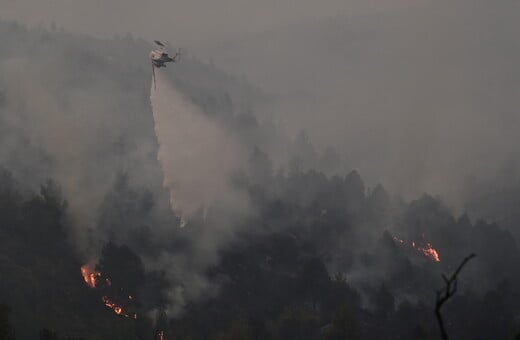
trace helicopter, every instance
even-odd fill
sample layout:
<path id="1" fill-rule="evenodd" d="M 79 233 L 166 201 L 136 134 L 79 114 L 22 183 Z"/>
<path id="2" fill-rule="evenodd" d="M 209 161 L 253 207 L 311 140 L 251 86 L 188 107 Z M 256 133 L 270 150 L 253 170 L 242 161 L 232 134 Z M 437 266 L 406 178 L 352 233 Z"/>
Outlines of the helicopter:
<path id="1" fill-rule="evenodd" d="M 177 50 L 173 56 L 170 56 L 166 49 L 167 45 L 159 40 L 155 40 L 154 42 L 157 47 L 150 52 L 149 56 L 151 60 L 154 85 L 154 88 L 156 88 L 155 68 L 166 67 L 166 63 L 179 61 L 182 54 L 181 48 Z"/>

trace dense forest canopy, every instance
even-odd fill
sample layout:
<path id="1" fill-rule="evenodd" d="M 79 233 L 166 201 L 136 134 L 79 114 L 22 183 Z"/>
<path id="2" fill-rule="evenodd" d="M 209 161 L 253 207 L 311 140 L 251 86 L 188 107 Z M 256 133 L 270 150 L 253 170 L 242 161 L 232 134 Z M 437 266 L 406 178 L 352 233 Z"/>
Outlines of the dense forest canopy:
<path id="1" fill-rule="evenodd" d="M 234 173 L 229 184 L 247 197 L 247 214 L 230 214 L 219 199 L 190 220 L 185 227 L 170 208 L 169 195 L 163 187 L 163 173 L 157 158 L 158 147 L 150 104 L 150 70 L 146 58 L 147 44 L 130 36 L 107 41 L 65 32 L 54 27 L 29 29 L 17 23 L 1 21 L 0 26 L 0 195 L 0 339 L 151 339 L 158 329 L 169 339 L 299 339 L 432 339 L 440 337 L 434 315 L 435 291 L 443 286 L 442 273 L 450 273 L 469 252 L 478 254 L 459 277 L 459 292 L 445 308 L 448 334 L 461 339 L 511 339 L 520 337 L 519 249 L 512 231 L 517 230 L 518 215 L 514 209 L 519 185 L 505 186 L 495 194 L 496 200 L 477 195 L 468 205 L 485 217 L 506 221 L 506 226 L 456 213 L 438 197 L 425 194 L 409 202 L 380 185 L 368 186 L 356 170 L 340 172 L 338 152 L 334 148 L 317 149 L 304 131 L 288 144 L 285 164 L 271 156 L 271 151 L 286 141 L 262 109 L 269 98 L 251 85 L 191 56 L 180 67 L 167 72 L 177 90 L 236 137 L 249 153 L 244 165 Z"/>

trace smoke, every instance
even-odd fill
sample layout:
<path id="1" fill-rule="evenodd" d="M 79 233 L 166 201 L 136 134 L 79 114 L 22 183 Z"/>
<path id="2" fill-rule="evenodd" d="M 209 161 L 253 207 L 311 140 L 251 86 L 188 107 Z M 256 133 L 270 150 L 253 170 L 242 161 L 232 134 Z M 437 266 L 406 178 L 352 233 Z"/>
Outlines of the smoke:
<path id="1" fill-rule="evenodd" d="M 460 195 L 468 176 L 492 177 L 501 165 L 511 159 L 518 159 L 515 137 L 520 123 L 517 112 L 518 72 L 514 72 L 520 50 L 515 36 L 518 31 L 519 3 L 457 0 L 452 2 L 422 1 L 410 8 L 396 7 L 395 11 L 363 15 L 346 15 L 270 31 L 226 44 L 218 43 L 200 49 L 200 55 L 211 55 L 216 64 L 236 73 L 243 73 L 256 84 L 279 96 L 275 115 L 283 124 L 287 135 L 296 135 L 301 128 L 307 131 L 313 144 L 319 148 L 331 145 L 339 150 L 347 171 L 355 167 L 371 184 L 381 182 L 393 192 L 399 192 L 410 198 L 428 192 L 443 195 L 453 207 L 461 207 L 465 198 Z"/>
<path id="2" fill-rule="evenodd" d="M 110 0 L 100 12 L 97 6 L 61 0 L 51 1 L 4 1 L 2 15 L 35 25 L 44 19 L 47 23 L 53 20 L 69 29 L 104 36 L 131 32 L 137 36 L 168 39 L 237 74 L 244 74 L 257 85 L 279 97 L 274 121 L 283 123 L 284 135 L 293 136 L 304 128 L 318 150 L 331 146 L 339 150 L 347 171 L 356 168 L 372 183 L 383 182 L 391 191 L 400 192 L 411 198 L 425 191 L 442 195 L 454 206 L 460 207 L 465 199 L 461 194 L 466 178 L 472 176 L 492 177 L 503 162 L 520 158 L 514 146 L 519 122 L 516 112 L 518 73 L 514 71 L 519 52 L 516 40 L 519 7 L 517 2 L 495 2 L 459 0 L 448 3 L 428 0 L 420 1 L 399 0 L 386 3 L 379 1 L 328 1 L 318 4 L 306 0 L 295 7 L 289 0 L 272 6 L 254 3 L 240 4 L 233 0 L 216 7 L 206 1 L 172 3 L 161 0 L 155 0 L 153 5 L 132 1 L 123 5 L 120 0 Z M 206 15 L 208 6 L 212 8 L 211 15 Z M 269 155 L 274 158 L 282 158 L 286 155 Z"/>
<path id="3" fill-rule="evenodd" d="M 205 0 L 180 0 L 173 2 L 165 0 L 153 0 L 146 2 L 135 0 L 93 0 L 88 2 L 64 0 L 1 0 L 0 5 L 0 13 L 4 17 L 20 20 L 33 25 L 53 21 L 71 30 L 91 34 L 102 37 L 111 37 L 115 34 L 123 35 L 130 32 L 152 39 L 160 37 L 183 44 L 198 42 L 210 42 L 231 37 L 242 36 L 248 32 L 255 32 L 304 20 L 327 17 L 339 12 L 359 12 L 390 10 L 407 7 L 418 2 L 417 0 L 395 0 L 390 4 L 377 0 L 352 0 L 347 2 L 339 0 L 324 0 L 319 3 L 309 0 L 300 0 L 296 7 L 292 0 L 272 0 L 260 2 L 233 0 L 221 0 L 217 2 Z"/>
<path id="4" fill-rule="evenodd" d="M 11 32 L 13 50 L 19 50 L 16 54 L 6 50 L 5 55 L 0 61 L 0 92 L 3 98 L 0 109 L 0 163 L 15 174 L 26 190 L 38 192 L 40 184 L 50 178 L 57 182 L 68 205 L 69 218 L 73 219 L 74 228 L 71 232 L 71 240 L 77 247 L 79 253 L 86 256 L 90 251 L 91 243 L 89 231 L 96 228 L 98 208 L 104 197 L 113 185 L 115 177 L 120 173 L 127 173 L 132 180 L 133 186 L 150 188 L 154 193 L 160 190 L 159 168 L 154 161 L 156 148 L 149 102 L 139 94 L 147 92 L 145 87 L 140 88 L 138 81 L 129 82 L 121 68 L 98 56 L 86 55 L 91 46 L 67 44 L 55 37 L 34 35 L 15 30 Z M 30 57 L 26 52 L 30 47 L 38 58 Z M 107 236 L 96 233 L 96 237 L 106 240 Z M 139 79 L 139 71 L 133 71 L 135 75 L 132 79 Z M 122 87 L 122 82 L 127 82 L 127 88 Z M 2 36 L 9 36 L 2 31 Z"/>
<path id="5" fill-rule="evenodd" d="M 168 39 L 237 74 L 244 74 L 257 85 L 280 97 L 274 121 L 283 122 L 284 135 L 293 136 L 305 128 L 316 148 L 323 149 L 330 145 L 339 150 L 347 171 L 356 168 L 372 183 L 383 182 L 391 191 L 404 193 L 408 199 L 426 191 L 446 196 L 452 206 L 461 207 L 466 198 L 461 195 L 467 177 L 492 178 L 503 163 L 520 158 L 514 144 L 519 122 L 516 112 L 518 72 L 514 72 L 519 53 L 517 41 L 519 4 L 511 1 L 497 2 L 459 0 L 450 2 L 397 0 L 390 3 L 375 0 L 327 1 L 323 3 L 279 1 L 274 4 L 227 1 L 218 6 L 203 0 L 172 2 L 154 0 L 153 5 L 132 1 L 110 0 L 102 7 L 80 2 L 23 0 L 0 3 L 2 15 L 35 25 L 44 20 L 47 24 L 53 20 L 69 29 L 104 36 L 131 32 L 137 36 Z M 282 158 L 286 155 L 269 155 L 274 158 Z"/>
<path id="6" fill-rule="evenodd" d="M 91 119 L 90 112 L 102 112 L 107 103 L 101 97 L 97 100 L 93 100 L 95 94 L 76 90 L 65 103 L 55 94 L 60 92 L 55 82 L 51 82 L 53 69 L 51 64 L 47 68 L 34 65 L 28 60 L 21 58 L 9 60 L 0 65 L 6 97 L 10 99 L 7 111 L 14 114 L 4 116 L 4 122 L 9 131 L 3 136 L 11 142 L 2 148 L 0 160 L 15 169 L 19 167 L 30 172 L 21 176 L 28 187 L 34 189 L 48 177 L 58 179 L 66 198 L 75 197 L 69 201 L 69 207 L 76 220 L 84 226 L 92 224 L 95 218 L 95 210 L 91 208 L 103 195 L 103 188 L 111 178 L 102 179 L 89 170 L 87 155 L 95 151 L 99 142 L 92 138 L 92 132 L 101 127 L 96 120 Z M 84 190 L 86 186 L 90 186 L 89 190 Z M 96 170 L 103 172 L 105 168 Z M 82 236 L 77 234 L 78 239 Z"/>
<path id="7" fill-rule="evenodd" d="M 0 53 L 0 166 L 8 168 L 27 192 L 38 192 L 39 186 L 48 179 L 56 181 L 67 204 L 68 239 L 80 257 L 96 262 L 101 246 L 108 240 L 127 245 L 142 258 L 147 270 L 164 271 L 169 287 L 166 295 L 170 297 L 169 315 L 178 315 L 186 303 L 216 291 L 215 284 L 206 280 L 205 273 L 210 266 L 218 262 L 218 252 L 232 240 L 243 216 L 252 212 L 247 199 L 233 183 L 236 174 L 241 172 L 249 146 L 240 142 L 238 134 L 193 103 L 189 97 L 199 93 L 198 87 L 185 91 L 186 97 L 169 82 L 165 74 L 157 71 L 157 90 L 149 91 L 150 71 L 146 53 L 149 47 L 131 39 L 107 41 L 65 33 L 26 29 L 14 24 L 0 23 L 0 35 L 9 47 Z M 189 59 L 178 66 L 195 85 L 207 81 L 211 90 L 225 88 L 233 81 L 220 79 L 216 88 L 218 72 Z M 171 194 L 171 208 L 191 225 L 178 230 L 177 220 L 172 216 L 167 194 Z"/>
<path id="8" fill-rule="evenodd" d="M 169 316 L 180 316 L 187 304 L 218 293 L 222 276 L 207 278 L 208 269 L 219 262 L 219 254 L 234 238 L 244 216 L 252 212 L 245 195 L 235 184 L 248 157 L 247 148 L 256 143 L 272 144 L 268 152 L 287 149 L 284 144 L 274 142 L 260 128 L 251 112 L 238 108 L 235 99 L 220 100 L 217 90 L 228 91 L 231 81 L 221 74 L 195 63 L 172 66 L 183 71 L 183 86 L 172 84 L 162 70 L 157 70 L 157 85 L 148 92 L 149 70 L 146 59 L 128 63 L 121 55 L 109 58 L 95 45 L 69 53 L 46 51 L 48 40 L 34 47 L 39 59 L 13 57 L 0 63 L 0 84 L 6 98 L 5 111 L 0 126 L 0 161 L 10 164 L 25 163 L 15 169 L 26 169 L 24 176 L 37 186 L 48 176 L 57 179 L 62 186 L 73 215 L 84 225 L 92 226 L 96 237 L 103 233 L 124 241 L 141 256 L 147 270 L 164 273 L 168 287 L 161 287 L 168 300 L 166 311 Z M 362 165 L 362 173 L 369 172 L 372 178 L 383 178 L 383 174 L 399 188 L 399 178 L 410 180 L 402 185 L 418 191 L 428 187 L 443 188 L 458 183 L 468 168 L 483 169 L 489 162 L 478 161 L 482 147 L 472 148 L 473 144 L 492 146 L 495 155 L 514 147 L 510 140 L 519 121 L 513 117 L 502 131 L 504 139 L 497 139 L 495 128 L 484 134 L 482 127 L 487 121 L 487 110 L 470 115 L 472 111 L 460 103 L 470 98 L 459 91 L 460 99 L 438 104 L 451 92 L 442 88 L 443 79 L 437 79 L 432 68 L 424 72 L 439 90 L 433 99 L 410 84 L 417 77 L 403 72 L 399 81 L 401 86 L 390 86 L 399 74 L 381 69 L 357 71 L 351 58 L 350 76 L 367 81 L 358 85 L 335 83 L 337 92 L 346 92 L 339 99 L 325 83 L 321 93 L 332 94 L 326 107 L 321 100 L 314 104 L 322 109 L 314 112 L 304 99 L 288 106 L 283 122 L 294 135 L 303 126 L 320 147 L 329 144 L 343 147 L 352 167 Z M 330 190 L 330 204 L 344 209 L 354 200 L 337 197 L 338 178 L 329 180 L 314 171 L 304 177 L 297 174 L 287 181 L 287 190 L 266 187 L 267 191 L 282 191 L 280 207 L 283 217 L 269 216 L 266 221 L 279 218 L 280 230 L 296 223 L 282 211 L 300 200 L 311 208 L 301 207 L 302 220 L 314 221 L 313 205 L 323 207 L 314 237 L 322 235 L 321 220 L 330 219 L 330 226 L 343 225 L 345 221 L 334 217 L 321 194 Z M 362 253 L 347 271 L 352 283 L 361 286 L 380 281 L 408 263 L 384 256 L 369 268 Z M 346 257 L 368 250 L 383 227 L 367 223 L 359 226 L 352 222 L 358 242 L 344 240 Z M 171 208 L 187 226 L 181 229 L 167 216 L 152 216 L 161 183 L 169 192 Z M 258 151 L 254 168 L 259 184 L 284 185 L 284 176 L 278 176 L 274 184 L 270 160 Z M 309 138 L 304 133 L 294 148 L 298 154 L 314 160 L 309 167 L 323 170 Z M 128 172 L 132 183 L 112 195 L 106 193 L 113 185 L 115 173 Z M 448 115 L 460 108 L 464 115 L 434 116 L 444 105 L 449 108 Z M 128 55 L 137 55 L 141 47 L 128 39 Z M 362 45 L 363 55 L 373 53 L 374 44 Z M 40 161 L 33 149 L 42 149 L 47 161 Z M 319 68 L 309 66 L 301 74 L 305 77 Z M 454 179 L 452 165 L 464 170 Z M 509 107 L 510 98 L 505 95 L 502 110 Z M 359 196 L 365 201 L 365 190 L 361 182 Z M 261 226 L 249 224 L 249 231 L 256 232 Z M 150 190 L 152 198 L 139 190 L 144 187 Z M 110 41 L 110 52 L 127 52 L 113 47 Z M 209 96 L 197 87 L 203 82 Z M 169 213 L 168 198 L 161 201 Z M 328 65 L 321 65 L 319 72 L 326 73 Z M 335 80 L 329 68 L 326 79 Z M 328 62 L 329 67 L 336 67 L 340 62 Z M 224 110 L 229 124 L 222 123 Z M 416 215 L 429 216 L 426 209 Z M 253 137 L 248 145 L 244 136 Z M 17 141 L 20 136 L 26 138 L 24 143 Z M 444 220 L 430 225 L 445 225 Z M 286 155 L 269 154 L 282 159 Z M 104 200 L 103 209 L 95 209 Z M 462 80 L 456 87 L 465 87 Z M 480 140 L 474 138 L 480 130 Z M 448 129 L 452 123 L 458 128 Z M 88 243 L 81 239 L 80 246 Z"/>

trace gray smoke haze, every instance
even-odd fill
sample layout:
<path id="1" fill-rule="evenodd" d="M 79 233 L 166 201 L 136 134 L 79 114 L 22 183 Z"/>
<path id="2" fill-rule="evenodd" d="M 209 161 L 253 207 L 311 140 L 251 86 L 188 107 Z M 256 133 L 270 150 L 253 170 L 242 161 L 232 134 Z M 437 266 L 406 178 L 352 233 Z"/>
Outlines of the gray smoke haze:
<path id="1" fill-rule="evenodd" d="M 518 39 L 520 3 L 459 0 L 451 2 L 425 1 L 362 1 L 292 2 L 187 1 L 173 4 L 158 0 L 153 2 L 117 1 L 92 2 L 0 0 L 0 16 L 4 19 L 16 19 L 35 25 L 53 21 L 71 30 L 105 37 L 130 32 L 136 36 L 165 38 L 222 68 L 245 77 L 273 97 L 268 111 L 246 115 L 275 122 L 279 140 L 257 133 L 255 141 L 279 166 L 288 167 L 290 150 L 302 149 L 299 155 L 307 155 L 315 169 L 323 171 L 324 163 L 318 155 L 330 145 L 343 160 L 335 172 L 343 174 L 355 167 L 370 184 L 381 182 L 392 191 L 412 198 L 425 191 L 445 197 L 451 207 L 464 208 L 467 177 L 487 178 L 486 184 L 492 188 L 504 163 L 520 159 L 517 142 L 520 77 L 517 65 L 520 55 Z M 148 46 L 129 37 L 108 43 L 102 49 L 85 37 L 70 40 L 64 49 L 43 33 L 41 46 L 27 45 L 0 61 L 0 89 L 8 99 L 0 108 L 2 112 L 0 161 L 17 172 L 34 189 L 48 177 L 58 179 L 78 224 L 79 245 L 88 248 L 86 230 L 96 229 L 97 208 L 112 186 L 117 172 L 128 173 L 134 187 L 149 187 L 158 197 L 163 183 L 169 190 L 173 209 L 188 219 L 214 204 L 212 224 L 190 234 L 190 250 L 181 254 L 164 253 L 144 260 L 149 269 L 165 270 L 173 287 L 170 291 L 170 315 L 179 315 L 185 304 L 215 290 L 215 284 L 207 281 L 202 273 L 218 260 L 218 249 L 233 239 L 234 219 L 250 209 L 239 194 L 228 187 L 227 181 L 242 164 L 249 149 L 222 124 L 174 88 L 158 73 L 158 92 L 152 92 L 153 116 L 150 108 Z M 189 62 L 178 66 L 187 73 L 181 76 L 208 87 L 208 92 L 220 92 L 228 80 Z M 169 225 L 154 236 L 159 239 L 167 233 Z M 155 164 L 158 155 L 163 171 Z M 363 279 L 372 273 L 361 272 Z M 249 130 L 234 131 L 237 135 Z"/>
<path id="2" fill-rule="evenodd" d="M 160 187 L 160 169 L 154 165 L 156 146 L 155 136 L 149 134 L 148 129 L 153 131 L 153 121 L 150 109 L 143 97 L 129 95 L 129 92 L 146 94 L 146 87 L 121 86 L 121 69 L 114 65 L 111 70 L 106 71 L 106 60 L 86 53 L 88 46 L 66 45 L 43 35 L 43 40 L 9 44 L 18 47 L 17 55 L 10 55 L 9 48 L 4 50 L 8 56 L 0 60 L 0 87 L 3 97 L 0 120 L 2 146 L 0 150 L 0 163 L 15 173 L 28 190 L 38 191 L 39 186 L 49 178 L 59 182 L 77 227 L 76 236 L 81 252 L 86 253 L 88 246 L 86 231 L 95 227 L 98 208 L 104 196 L 113 184 L 117 173 L 129 173 L 135 186 Z M 25 51 L 28 44 L 39 58 L 33 60 Z M 84 58 L 69 65 L 66 58 L 80 55 Z M 13 31 L 11 35 L 22 36 L 21 32 Z"/>
<path id="3" fill-rule="evenodd" d="M 371 184 L 381 182 L 391 190 L 412 198 L 425 191 L 442 195 L 457 209 L 464 207 L 464 182 L 469 176 L 491 178 L 503 164 L 519 157 L 514 137 L 520 124 L 517 112 L 518 72 L 514 72 L 520 51 L 517 42 L 519 4 L 511 1 L 495 3 L 461 0 L 451 2 L 425 1 L 329 1 L 317 3 L 307 1 L 247 2 L 229 0 L 223 2 L 195 1 L 173 3 L 157 0 L 150 3 L 109 1 L 98 7 L 84 1 L 3 1 L 1 15 L 35 24 L 54 21 L 70 29 L 105 36 L 130 32 L 137 36 L 166 38 L 178 45 L 186 46 L 193 53 L 235 74 L 242 74 L 269 94 L 277 96 L 270 113 L 286 140 L 294 139 L 303 128 L 319 151 L 333 146 L 343 159 L 341 171 L 357 168 Z M 277 151 L 289 149 L 283 145 L 270 155 L 282 165 L 287 166 L 287 154 L 277 155 Z"/>
<path id="4" fill-rule="evenodd" d="M 40 185 L 50 178 L 58 183 L 68 204 L 68 211 L 74 227 L 70 241 L 84 259 L 94 262 L 106 240 L 127 244 L 142 257 L 147 270 L 163 270 L 172 288 L 166 292 L 172 302 L 168 309 L 169 315 L 178 315 L 186 303 L 216 290 L 215 285 L 206 280 L 204 274 L 208 267 L 218 262 L 218 251 L 232 239 L 239 219 L 251 212 L 243 195 L 230 188 L 231 176 L 241 168 L 247 149 L 240 144 L 234 132 L 192 102 L 190 95 L 199 95 L 198 86 L 182 94 L 158 71 L 158 91 L 153 93 L 154 112 L 150 100 L 150 66 L 146 57 L 150 46 L 129 38 L 107 41 L 42 28 L 31 30 L 16 24 L 0 22 L 0 34 L 8 46 L 0 52 L 0 166 L 8 168 L 27 191 L 38 192 Z M 201 78 L 202 69 L 204 80 L 218 78 L 219 72 L 187 57 L 182 64 L 186 74 L 178 74 L 177 80 Z M 170 193 L 175 211 L 188 218 L 192 228 L 181 235 L 183 248 L 172 253 L 172 237 L 179 231 L 177 219 L 171 218 Z M 229 77 L 217 83 L 227 89 L 234 81 Z M 200 216 L 205 216 L 211 222 L 207 224 Z M 162 185 L 167 184 L 167 194 Z"/>
<path id="5" fill-rule="evenodd" d="M 70 30 L 91 34 L 102 37 L 111 37 L 116 34 L 123 35 L 128 32 L 150 39 L 168 39 L 184 45 L 196 43 L 202 43 L 242 36 L 246 33 L 251 33 L 306 20 L 314 20 L 337 14 L 339 12 L 358 13 L 380 11 L 392 11 L 398 8 L 405 8 L 418 2 L 409 0 L 399 0 L 389 3 L 377 0 L 352 0 L 347 2 L 339 0 L 325 0 L 318 3 L 308 0 L 293 1 L 289 0 L 250 1 L 230 0 L 211 1 L 205 0 L 183 0 L 174 2 L 165 0 L 139 1 L 110 0 L 106 1 L 96 0 L 87 2 L 74 0 L 1 0 L 0 5 L 0 15 L 5 19 L 17 19 L 32 25 L 54 21 Z"/>
<path id="6" fill-rule="evenodd" d="M 463 208 L 465 180 L 471 176 L 491 178 L 503 164 L 519 157 L 516 136 L 520 123 L 518 92 L 519 75 L 516 66 L 520 51 L 516 35 L 519 29 L 520 5 L 516 2 L 459 1 L 448 2 L 426 1 L 411 7 L 375 13 L 341 15 L 325 20 L 296 25 L 259 34 L 225 44 L 215 44 L 199 53 L 213 56 L 215 63 L 235 72 L 242 72 L 252 81 L 278 96 L 275 114 L 288 135 L 296 135 L 300 129 L 306 129 L 312 142 L 322 149 L 330 144 L 339 150 L 347 169 L 356 167 L 370 183 L 382 182 L 393 191 L 412 197 L 425 191 L 442 195 L 456 208 Z"/>

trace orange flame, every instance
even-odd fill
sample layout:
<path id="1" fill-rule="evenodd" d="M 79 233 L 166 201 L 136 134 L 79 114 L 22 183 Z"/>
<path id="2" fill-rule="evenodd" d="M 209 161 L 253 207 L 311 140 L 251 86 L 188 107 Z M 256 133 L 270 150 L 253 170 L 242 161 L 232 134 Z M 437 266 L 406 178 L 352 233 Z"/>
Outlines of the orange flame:
<path id="1" fill-rule="evenodd" d="M 97 280 L 101 275 L 102 274 L 96 271 L 95 272 L 94 265 L 87 263 L 81 267 L 81 272 L 84 280 L 87 285 L 92 288 L 96 288 Z"/>
<path id="2" fill-rule="evenodd" d="M 435 262 L 440 262 L 440 258 L 438 252 L 430 243 L 426 243 L 426 246 L 424 247 L 418 247 L 417 250 L 418 250 L 431 259 Z"/>
<path id="3" fill-rule="evenodd" d="M 436 262 L 440 262 L 440 257 L 438 251 L 433 247 L 431 243 L 426 243 L 426 245 L 425 246 L 421 246 L 417 245 L 413 240 L 409 244 L 411 248 L 415 249 L 420 252 L 425 256 L 429 258 L 433 261 Z M 405 245 L 405 241 L 394 236 L 392 237 L 395 241 Z"/>
<path id="4" fill-rule="evenodd" d="M 87 263 L 81 267 L 81 272 L 84 280 L 87 285 L 91 288 L 98 288 L 98 280 L 101 279 L 101 273 L 95 270 L 93 264 Z M 128 314 L 124 313 L 123 308 L 112 301 L 106 296 L 102 296 L 101 299 L 104 304 L 109 308 L 113 310 L 115 314 L 123 316 L 129 318 L 137 319 L 137 314 Z M 105 282 L 107 286 L 111 286 L 112 282 L 109 278 L 105 278 Z M 129 295 L 128 298 L 130 300 L 134 300 L 133 296 Z"/>
<path id="5" fill-rule="evenodd" d="M 137 319 L 137 314 L 128 314 L 124 313 L 123 308 L 110 300 L 108 297 L 104 296 L 101 298 L 105 306 L 106 306 L 114 311 L 115 314 L 124 316 L 124 317 L 128 318 L 132 317 L 131 318 Z"/>

